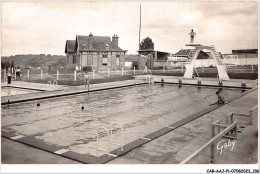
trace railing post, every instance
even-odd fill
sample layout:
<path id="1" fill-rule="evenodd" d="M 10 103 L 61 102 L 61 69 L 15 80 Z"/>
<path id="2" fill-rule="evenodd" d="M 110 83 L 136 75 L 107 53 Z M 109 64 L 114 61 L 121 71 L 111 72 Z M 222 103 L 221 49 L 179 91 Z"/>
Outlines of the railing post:
<path id="1" fill-rule="evenodd" d="M 135 73 L 135 65 L 134 67 L 134 75 Z"/>
<path id="2" fill-rule="evenodd" d="M 250 125 L 252 125 L 253 120 L 252 115 L 253 117 L 253 110 L 251 108 L 249 116 L 250 121 Z"/>
<path id="3" fill-rule="evenodd" d="M 183 72 L 183 62 L 182 64 L 182 74 Z"/>
<path id="4" fill-rule="evenodd" d="M 16 68 L 15 70 L 15 74 L 14 72 L 15 79 L 16 81 Z"/>
<path id="5" fill-rule="evenodd" d="M 165 66 L 163 66 L 163 73 L 165 73 Z"/>
<path id="6" fill-rule="evenodd" d="M 41 69 L 41 80 L 43 77 L 43 71 Z"/>
<path id="7" fill-rule="evenodd" d="M 108 67 L 108 77 L 110 77 L 110 71 Z"/>
<path id="8" fill-rule="evenodd" d="M 94 78 L 95 74 L 95 70 L 93 70 L 93 79 L 95 79 L 95 76 Z"/>
<path id="9" fill-rule="evenodd" d="M 234 129 L 234 135 L 233 135 L 235 139 L 236 137 L 237 139 L 237 123 Z"/>
<path id="10" fill-rule="evenodd" d="M 57 80 L 59 80 L 59 73 L 57 69 Z"/>
<path id="11" fill-rule="evenodd" d="M 226 125 L 229 125 L 229 114 L 227 114 L 226 117 Z"/>
<path id="12" fill-rule="evenodd" d="M 13 66 L 12 68 L 12 75 L 13 73 Z"/>
<path id="13" fill-rule="evenodd" d="M 209 162 L 214 163 L 215 163 L 215 145 L 214 142 L 211 146 L 211 161 Z M 213 124 L 211 124 L 211 126 L 212 138 L 214 138 L 215 134 L 215 125 Z"/>
<path id="14" fill-rule="evenodd" d="M 74 72 L 74 81 L 76 81 L 76 69 Z"/>
<path id="15" fill-rule="evenodd" d="M 28 70 L 28 80 L 29 78 L 29 68 Z"/>
<path id="16" fill-rule="evenodd" d="M 124 75 L 123 68 L 122 66 L 122 77 Z"/>

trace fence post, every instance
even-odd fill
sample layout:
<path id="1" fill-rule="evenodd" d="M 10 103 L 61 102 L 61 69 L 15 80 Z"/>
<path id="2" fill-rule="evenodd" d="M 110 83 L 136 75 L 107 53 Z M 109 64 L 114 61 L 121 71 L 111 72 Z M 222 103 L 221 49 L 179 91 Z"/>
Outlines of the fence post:
<path id="1" fill-rule="evenodd" d="M 29 68 L 28 70 L 28 80 L 29 78 Z"/>
<path id="2" fill-rule="evenodd" d="M 4 71 L 4 77 L 7 77 L 6 70 L 5 68 Z"/>
<path id="3" fill-rule="evenodd" d="M 76 81 L 76 69 L 74 72 L 74 81 Z"/>
<path id="4" fill-rule="evenodd" d="M 215 145 L 214 142 L 211 146 L 211 161 L 209 162 L 214 163 L 215 163 Z M 214 124 L 211 124 L 211 125 L 212 139 L 215 135 L 215 128 Z"/>
<path id="5" fill-rule="evenodd" d="M 93 72 L 93 78 L 94 80 L 95 71 L 94 69 Z"/>
<path id="6" fill-rule="evenodd" d="M 13 66 L 12 68 L 12 75 L 13 73 Z"/>
<path id="7" fill-rule="evenodd" d="M 108 67 L 108 78 L 110 75 L 110 71 Z"/>
<path id="8" fill-rule="evenodd" d="M 122 69 L 122 77 L 123 75 L 124 72 L 123 71 L 123 66 Z"/>
<path id="9" fill-rule="evenodd" d="M 134 67 L 134 75 L 135 73 L 135 65 Z"/>
<path id="10" fill-rule="evenodd" d="M 41 80 L 43 77 L 43 71 L 41 69 Z"/>
<path id="11" fill-rule="evenodd" d="M 59 80 L 59 73 L 57 69 L 57 80 Z"/>

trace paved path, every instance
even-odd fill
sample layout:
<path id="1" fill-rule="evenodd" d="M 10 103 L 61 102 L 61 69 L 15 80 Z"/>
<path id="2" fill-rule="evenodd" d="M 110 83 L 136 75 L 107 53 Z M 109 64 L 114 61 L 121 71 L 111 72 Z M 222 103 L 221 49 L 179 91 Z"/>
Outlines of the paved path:
<path id="1" fill-rule="evenodd" d="M 47 84 L 39 83 L 30 82 L 20 81 L 12 81 L 10 85 L 9 83 L 8 86 L 13 87 L 28 89 L 41 90 L 46 91 L 47 89 Z M 68 87 L 69 86 L 59 85 L 59 89 L 63 89 Z M 4 87 L 6 86 L 2 84 L 3 88 Z"/>

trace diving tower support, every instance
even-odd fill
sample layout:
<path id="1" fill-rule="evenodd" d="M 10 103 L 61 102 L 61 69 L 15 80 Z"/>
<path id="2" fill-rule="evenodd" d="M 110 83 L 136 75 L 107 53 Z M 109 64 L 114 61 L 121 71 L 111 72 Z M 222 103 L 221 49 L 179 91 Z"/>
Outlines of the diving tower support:
<path id="1" fill-rule="evenodd" d="M 212 55 L 216 63 L 218 73 L 219 77 L 219 80 L 230 80 L 230 79 L 227 73 L 227 65 L 229 64 L 225 64 L 220 61 L 220 57 L 218 53 L 216 51 L 214 46 L 207 46 L 199 44 L 188 44 L 185 46 L 190 46 L 195 47 L 195 50 L 192 58 L 190 62 L 185 64 L 186 70 L 184 75 L 183 78 L 192 78 L 194 68 L 195 64 L 195 62 L 197 59 L 200 52 L 201 51 L 205 49 L 209 51 Z"/>

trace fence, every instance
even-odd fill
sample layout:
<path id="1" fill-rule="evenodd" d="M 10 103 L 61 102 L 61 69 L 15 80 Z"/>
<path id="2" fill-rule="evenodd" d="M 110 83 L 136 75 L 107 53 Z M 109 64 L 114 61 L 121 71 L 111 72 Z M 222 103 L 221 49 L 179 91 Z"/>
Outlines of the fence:
<path id="1" fill-rule="evenodd" d="M 84 72 L 76 71 L 62 71 L 56 70 L 56 73 L 55 71 L 49 72 L 45 69 L 23 69 L 21 72 L 21 77 L 19 77 L 20 79 L 25 80 L 31 79 L 32 80 L 39 80 L 43 79 L 52 80 L 78 81 L 83 80 L 84 78 Z M 108 78 L 120 76 L 122 76 L 145 75 L 144 70 L 140 70 L 132 69 L 134 70 L 124 69 L 122 68 L 121 70 L 117 70 L 111 71 L 112 70 L 108 69 L 105 71 L 98 71 L 89 72 L 90 78 L 93 79 L 104 78 Z M 164 67 L 160 67 L 163 69 L 151 69 L 151 73 L 154 74 L 159 74 L 161 75 L 166 74 L 183 74 L 185 71 L 185 67 L 181 67 L 172 69 L 167 69 Z M 228 72 L 233 73 L 243 73 L 258 72 L 258 67 L 255 65 L 251 66 L 246 66 L 228 67 Z M 197 67 L 196 70 L 198 74 L 203 73 L 216 73 L 218 72 L 216 67 Z M 15 79 L 18 78 L 15 74 L 11 74 Z M 2 76 L 2 81 L 4 80 L 4 76 Z M 5 74 L 3 70 L 1 74 Z"/>

